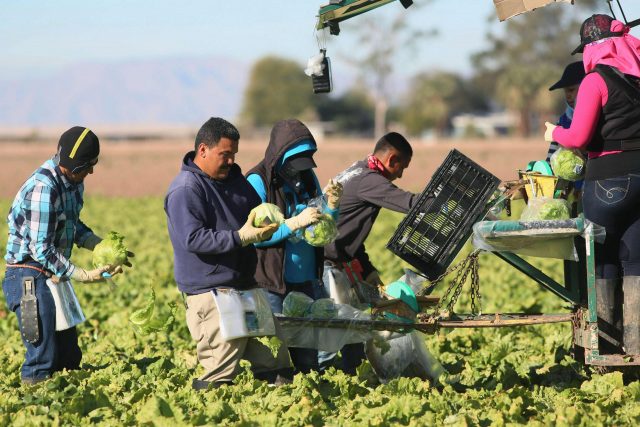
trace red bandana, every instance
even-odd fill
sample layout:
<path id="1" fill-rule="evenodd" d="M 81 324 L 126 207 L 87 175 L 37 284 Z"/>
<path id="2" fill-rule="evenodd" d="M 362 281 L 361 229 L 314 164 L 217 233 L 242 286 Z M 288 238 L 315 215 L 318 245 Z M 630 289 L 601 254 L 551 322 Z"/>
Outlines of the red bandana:
<path id="1" fill-rule="evenodd" d="M 381 161 L 375 156 L 371 154 L 367 157 L 368 167 L 370 169 L 378 172 L 386 178 L 388 179 L 389 178 L 388 173 Z"/>

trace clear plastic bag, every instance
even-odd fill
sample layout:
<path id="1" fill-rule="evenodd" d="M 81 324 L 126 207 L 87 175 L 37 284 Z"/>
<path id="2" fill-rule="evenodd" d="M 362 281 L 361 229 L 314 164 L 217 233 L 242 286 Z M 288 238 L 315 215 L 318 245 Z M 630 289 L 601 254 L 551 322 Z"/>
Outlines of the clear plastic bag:
<path id="1" fill-rule="evenodd" d="M 563 148 L 561 147 L 550 157 L 550 164 L 553 171 L 554 175 L 568 181 L 576 181 L 582 179 L 584 175 L 586 161 L 584 156 L 579 150 Z"/>
<path id="2" fill-rule="evenodd" d="M 350 320 L 371 320 L 371 315 L 346 304 L 334 304 L 335 312 L 334 317 L 326 321 L 348 321 L 341 327 L 331 327 L 319 325 L 315 323 L 302 321 L 293 323 L 280 321 L 280 329 L 283 335 L 283 340 L 287 347 L 308 348 L 314 348 L 322 351 L 333 352 L 338 352 L 345 344 L 362 343 L 373 338 L 374 331 L 350 326 Z M 280 316 L 276 315 L 276 319 Z"/>
<path id="3" fill-rule="evenodd" d="M 520 220 L 525 221 L 563 220 L 567 220 L 571 218 L 570 208 L 568 202 L 563 199 L 556 199 L 545 197 L 535 197 L 529 199 L 526 207 L 522 212 Z"/>
<path id="4" fill-rule="evenodd" d="M 305 317 L 320 319 L 331 319 L 336 317 L 338 313 L 338 310 L 334 301 L 330 298 L 322 298 L 313 302 L 305 314 Z"/>
<path id="5" fill-rule="evenodd" d="M 347 304 L 356 305 L 359 303 L 357 295 L 347 275 L 343 270 L 338 268 L 330 263 L 326 262 L 325 261 L 322 281 L 327 295 L 337 303 L 340 304 Z"/>
<path id="6" fill-rule="evenodd" d="M 287 295 L 283 301 L 283 308 L 282 312 L 284 316 L 289 317 L 304 317 L 313 303 L 315 303 L 313 299 L 305 294 L 300 292 L 292 291 Z"/>
<path id="7" fill-rule="evenodd" d="M 417 330 L 405 335 L 387 340 L 374 339 L 367 342 L 365 347 L 367 357 L 379 379 L 384 383 L 392 379 L 400 377 L 415 377 L 437 381 L 441 375 L 446 372 L 437 359 L 429 352 L 424 341 L 424 337 Z"/>
<path id="8" fill-rule="evenodd" d="M 338 234 L 336 222 L 330 214 L 325 213 L 328 208 L 326 196 L 322 195 L 312 199 L 307 204 L 308 207 L 316 207 L 322 214 L 319 221 L 305 228 L 302 234 L 305 241 L 309 244 L 316 247 L 322 247 L 334 241 Z"/>
<path id="9" fill-rule="evenodd" d="M 404 267 L 404 273 L 397 281 L 403 282 L 410 286 L 416 295 L 423 290 L 423 288 L 430 284 L 425 277 L 410 269 Z"/>

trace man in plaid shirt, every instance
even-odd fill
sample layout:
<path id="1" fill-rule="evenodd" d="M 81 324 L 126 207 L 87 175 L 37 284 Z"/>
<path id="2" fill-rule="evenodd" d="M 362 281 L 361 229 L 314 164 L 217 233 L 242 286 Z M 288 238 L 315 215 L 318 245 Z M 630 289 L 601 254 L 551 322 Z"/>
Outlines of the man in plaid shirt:
<path id="1" fill-rule="evenodd" d="M 55 284 L 61 279 L 69 278 L 82 282 L 93 282 L 104 281 L 102 273 L 116 274 L 122 271 L 121 266 L 113 269 L 109 266 L 91 270 L 86 270 L 71 263 L 70 258 L 73 244 L 91 250 L 102 240 L 80 221 L 80 212 L 83 206 L 84 177 L 92 173 L 99 156 L 99 141 L 95 134 L 86 128 L 77 126 L 65 131 L 60 138 L 57 154 L 39 167 L 21 187 L 13 202 L 7 219 L 9 232 L 5 258 L 7 266 L 3 283 L 3 290 L 9 309 L 16 313 L 26 349 L 25 361 L 22 366 L 21 375 L 23 383 L 32 384 L 48 379 L 53 372 L 65 369 L 78 369 L 82 355 L 78 345 L 76 327 L 56 332 L 56 309 L 53 297 L 46 281 L 49 277 Z M 31 342 L 25 338 L 21 313 L 21 299 L 23 295 L 23 278 L 29 276 L 34 278 L 39 334 L 37 341 Z"/>

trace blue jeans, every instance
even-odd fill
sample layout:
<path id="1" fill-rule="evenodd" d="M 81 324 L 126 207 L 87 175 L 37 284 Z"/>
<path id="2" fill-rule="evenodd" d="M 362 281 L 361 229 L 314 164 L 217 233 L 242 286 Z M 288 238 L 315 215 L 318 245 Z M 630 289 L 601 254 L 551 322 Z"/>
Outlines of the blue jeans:
<path id="1" fill-rule="evenodd" d="M 597 278 L 613 279 L 625 276 L 640 276 L 640 174 L 630 174 L 618 177 L 585 182 L 583 193 L 583 209 L 586 218 L 606 228 L 606 238 L 603 244 L 596 243 L 595 251 L 596 273 Z"/>
<path id="2" fill-rule="evenodd" d="M 271 308 L 274 313 L 282 313 L 284 299 L 290 292 L 294 291 L 301 292 L 315 300 L 326 297 L 323 286 L 317 281 L 310 281 L 302 283 L 285 283 L 286 287 L 286 291 L 284 295 L 271 292 L 267 293 Z M 289 351 L 294 368 L 298 372 L 309 373 L 311 370 L 320 371 L 319 358 L 319 352 L 321 357 L 326 352 L 320 352 L 316 349 L 301 348 L 289 347 Z"/>
<path id="3" fill-rule="evenodd" d="M 19 326 L 21 329 L 21 319 L 20 300 L 22 296 L 22 278 L 31 275 L 35 280 L 35 290 L 39 320 L 40 339 L 34 343 L 29 343 L 23 339 L 23 343 L 26 349 L 25 361 L 21 369 L 21 375 L 22 379 L 39 380 L 50 377 L 52 373 L 64 369 L 78 369 L 83 354 L 78 345 L 76 327 L 63 331 L 55 331 L 56 317 L 55 304 L 51 293 L 46 283 L 46 277 L 43 273 L 27 268 L 7 268 L 2 286 L 8 309 L 16 314 Z M 37 267 L 42 268 L 38 263 L 26 263 Z"/>

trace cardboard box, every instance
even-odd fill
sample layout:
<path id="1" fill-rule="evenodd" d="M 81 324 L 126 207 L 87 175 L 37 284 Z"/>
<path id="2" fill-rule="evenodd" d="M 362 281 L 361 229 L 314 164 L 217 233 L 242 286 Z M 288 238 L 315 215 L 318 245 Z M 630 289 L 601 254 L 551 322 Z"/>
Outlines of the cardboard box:
<path id="1" fill-rule="evenodd" d="M 539 8 L 555 2 L 567 2 L 573 4 L 573 0 L 494 0 L 494 4 L 500 21 L 503 21 L 513 16 Z"/>

